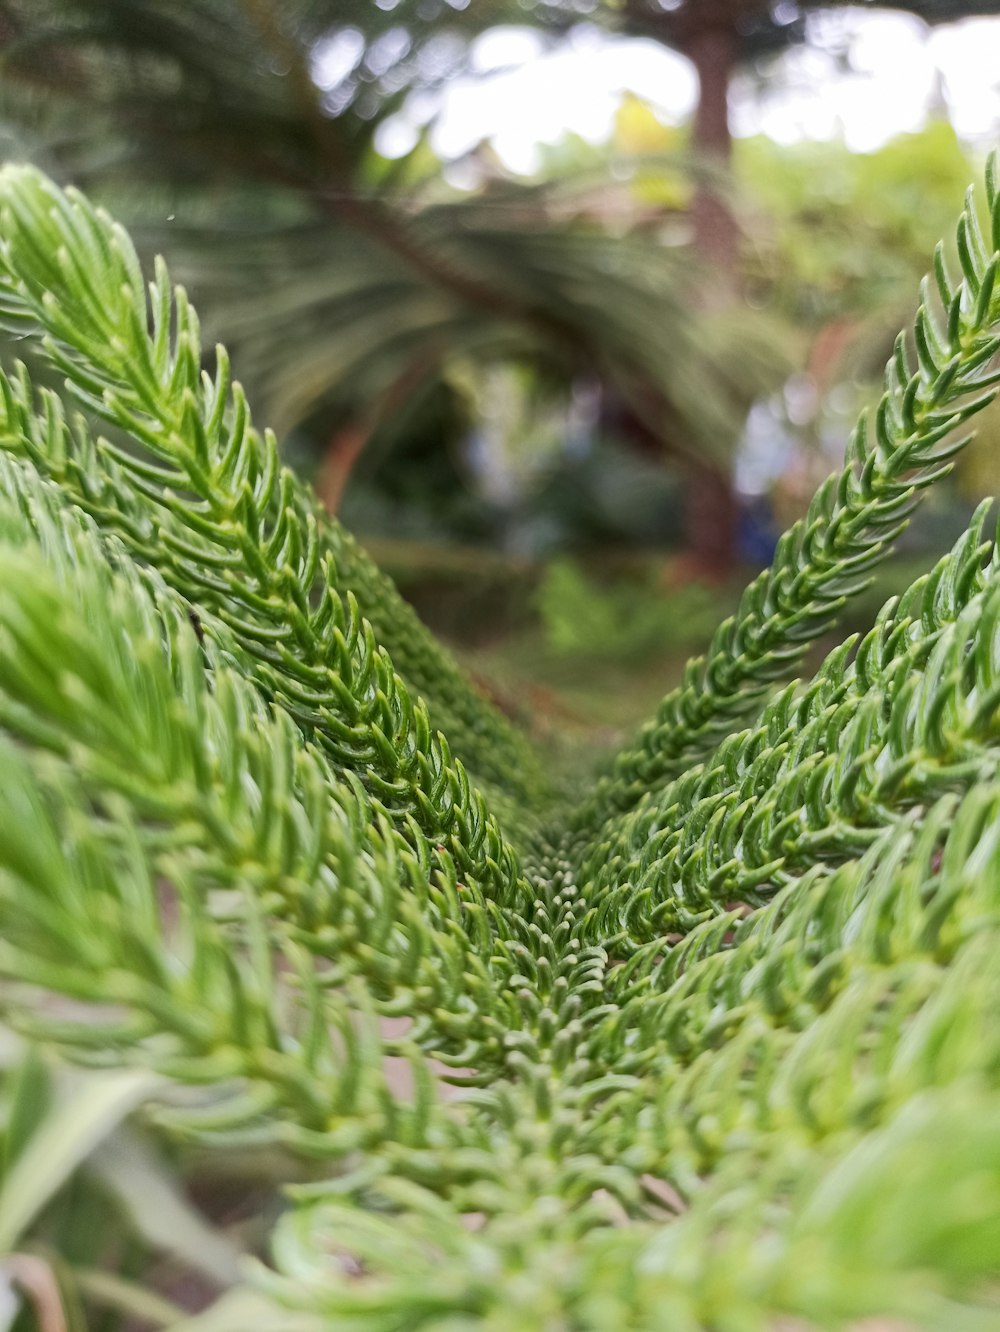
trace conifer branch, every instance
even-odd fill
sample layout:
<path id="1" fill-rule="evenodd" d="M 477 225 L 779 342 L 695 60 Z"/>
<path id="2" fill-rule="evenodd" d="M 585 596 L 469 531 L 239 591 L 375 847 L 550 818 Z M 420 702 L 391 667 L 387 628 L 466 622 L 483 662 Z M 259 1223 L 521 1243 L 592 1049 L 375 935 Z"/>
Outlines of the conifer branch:
<path id="1" fill-rule="evenodd" d="M 113 804 L 129 820 L 183 830 L 183 839 L 155 832 L 148 843 L 155 874 L 184 877 L 189 890 L 204 900 L 246 884 L 268 936 L 317 958 L 328 990 L 362 981 L 374 1008 L 414 1018 L 418 1043 L 459 1064 L 494 1062 L 502 1031 L 491 1014 L 513 967 L 500 940 L 492 940 L 490 907 L 475 886 L 434 870 L 434 851 L 413 823 L 400 830 L 381 817 L 357 781 L 338 782 L 320 750 L 305 746 L 289 715 L 268 705 L 238 672 L 246 659 L 225 628 L 206 612 L 195 633 L 184 604 L 150 572 L 141 577 L 128 560 L 107 569 L 99 538 L 80 515 L 60 513 L 49 488 L 10 460 L 1 459 L 0 557 L 6 568 L 0 600 L 0 724 L 38 753 L 67 766 L 90 799 Z"/>
<path id="2" fill-rule="evenodd" d="M 925 1327 L 987 1329 L 997 1324 L 996 1216 L 1000 1214 L 1000 979 L 1000 560 L 981 511 L 948 557 L 882 612 L 870 633 L 831 652 L 809 684 L 764 696 L 875 566 L 925 488 L 955 457 L 954 428 L 994 393 L 995 267 L 969 205 L 959 227 L 960 288 L 937 266 L 948 329 L 921 307 L 913 373 L 901 339 L 872 432 L 861 424 L 840 481 L 828 484 L 654 726 L 578 816 L 536 837 L 531 776 L 507 770 L 520 745 L 476 701 L 348 540 L 279 465 L 272 438 L 257 436 L 220 350 L 213 379 L 202 376 L 195 317 L 160 266 L 148 305 L 131 244 L 109 220 L 25 168 L 0 172 L 0 303 L 89 409 L 124 433 L 100 442 L 23 372 L 0 380 L 0 1009 L 9 1023 L 77 1060 L 142 1066 L 185 1090 L 157 1097 L 156 1124 L 208 1145 L 276 1141 L 314 1163 L 275 1230 L 272 1259 L 217 1317 L 245 1307 L 281 1329 L 490 1327 L 494 1332 L 729 1327 L 769 1332 L 783 1319 L 836 1328 L 878 1315 Z M 452 718 L 536 861 L 528 874 L 409 686 L 422 675 L 439 686 L 433 715 Z M 1000 247 L 1000 203 L 990 165 L 991 247 Z M 414 1086 L 400 1095 L 386 1060 L 405 1058 Z"/>
<path id="3" fill-rule="evenodd" d="M 934 260 L 935 285 L 944 317 L 936 313 L 931 281 L 925 278 L 911 339 L 901 332 L 885 371 L 883 396 L 873 417 L 863 413 L 849 441 L 843 470 L 821 485 L 805 516 L 781 537 L 771 566 L 746 588 L 735 615 L 719 625 L 705 656 L 688 662 L 682 684 L 667 695 L 631 747 L 623 751 L 572 820 L 575 831 L 582 837 L 703 758 L 761 703 L 777 681 L 791 677 L 809 645 L 830 629 L 849 600 L 870 584 L 871 571 L 886 558 L 926 489 L 947 472 L 971 435 L 956 436 L 956 431 L 995 397 L 1000 376 L 993 365 L 1000 346 L 1000 292 L 996 287 L 1000 255 L 1000 208 L 995 157 L 987 174 L 986 200 L 991 220 L 988 239 L 981 234 L 971 190 L 956 232 L 962 278 L 954 283 L 939 245 Z"/>
<path id="4" fill-rule="evenodd" d="M 145 499 L 147 539 L 134 553 L 150 558 L 189 600 L 218 614 L 256 663 L 256 679 L 322 744 L 339 770 L 358 772 L 376 801 L 388 810 L 410 813 L 432 841 L 443 845 L 463 876 L 481 883 L 501 906 L 520 895 L 518 861 L 443 736 L 432 731 L 427 709 L 407 689 L 350 592 L 341 594 L 328 532 L 305 491 L 279 463 L 275 439 L 252 430 L 246 402 L 220 347 L 214 380 L 201 371 L 197 318 L 180 288 L 173 296 L 165 266 L 159 263 L 148 310 L 139 263 L 126 233 L 76 195 L 63 194 L 28 168 L 5 168 L 0 177 L 1 262 L 7 275 L 0 298 L 11 324 L 43 336 L 46 355 L 65 374 L 78 400 L 139 442 L 144 457 L 104 440 L 87 461 L 111 459 L 134 491 Z M 41 449 L 30 447 L 26 395 L 7 388 L 3 395 L 10 444 L 38 462 Z M 43 444 L 72 478 L 82 471 L 64 464 L 72 443 L 50 398 Z M 484 720 L 486 754 L 494 741 L 503 761 L 505 725 Z M 104 488 L 104 515 L 117 499 L 130 500 L 113 479 Z M 402 642 L 417 662 L 416 633 L 405 633 Z M 423 674 L 431 675 L 439 657 L 425 652 Z M 115 530 L 126 541 L 131 537 L 128 513 Z"/>
<path id="5" fill-rule="evenodd" d="M 986 502 L 952 552 L 894 603 L 889 603 L 859 646 L 850 640 L 832 652 L 804 691 L 789 687 L 767 705 L 754 727 L 726 739 L 710 760 L 644 800 L 617 828 L 614 838 L 595 847 L 584 869 L 585 897 L 605 938 L 623 931 L 629 942 L 651 940 L 660 948 L 663 935 L 687 931 L 735 903 L 755 908 L 814 864 L 834 865 L 863 853 L 890 826 L 947 791 L 993 779 L 1000 769 L 1000 665 L 994 644 L 1000 605 L 1000 572 L 994 546 L 981 540 L 990 502 Z"/>

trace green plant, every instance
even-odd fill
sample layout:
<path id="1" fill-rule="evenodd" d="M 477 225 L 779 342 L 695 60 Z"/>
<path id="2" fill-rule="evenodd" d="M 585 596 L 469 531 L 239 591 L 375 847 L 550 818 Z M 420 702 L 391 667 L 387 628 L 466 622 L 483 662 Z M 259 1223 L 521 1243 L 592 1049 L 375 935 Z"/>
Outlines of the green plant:
<path id="1" fill-rule="evenodd" d="M 604 586 L 568 558 L 553 559 L 546 568 L 538 588 L 536 600 L 546 641 L 552 652 L 632 661 L 668 652 L 683 653 L 709 638 L 727 598 L 724 589 L 696 583 L 668 592 L 646 572 L 645 577 L 620 578 Z"/>
<path id="2" fill-rule="evenodd" d="M 774 1329 L 790 1318 L 833 1329 L 876 1314 L 942 1330 L 996 1327 L 1000 1230 L 1000 721 L 1000 562 L 980 514 L 954 550 L 803 685 L 778 688 L 887 551 L 921 494 L 958 452 L 954 430 L 994 393 L 1000 334 L 1000 198 L 992 166 L 986 183 L 993 230 L 984 240 L 970 205 L 959 223 L 960 284 L 935 262 L 944 319 L 926 290 L 912 340 L 900 337 L 877 414 L 855 432 L 846 461 L 651 724 L 576 809 L 561 803 L 525 742 L 479 700 L 360 551 L 279 462 L 273 437 L 256 431 L 222 348 L 205 375 L 194 312 L 160 263 L 148 294 L 129 238 L 104 215 L 26 167 L 0 172 L 0 297 L 5 321 L 63 375 L 76 415 L 20 372 L 0 381 L 0 969 L 5 1020 L 24 1037 L 86 1064 L 139 1070 L 147 1124 L 204 1152 L 275 1150 L 291 1184 L 269 1250 L 190 1329 Z"/>

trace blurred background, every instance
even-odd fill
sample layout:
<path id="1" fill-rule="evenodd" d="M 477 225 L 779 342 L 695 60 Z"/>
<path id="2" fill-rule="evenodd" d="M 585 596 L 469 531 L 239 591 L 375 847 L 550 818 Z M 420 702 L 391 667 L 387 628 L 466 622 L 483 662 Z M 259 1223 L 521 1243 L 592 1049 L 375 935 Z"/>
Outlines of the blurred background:
<path id="1" fill-rule="evenodd" d="M 132 230 L 145 253 L 162 251 L 199 306 L 207 339 L 227 341 L 260 423 L 274 425 L 289 457 L 502 706 L 574 758 L 611 740 L 653 706 L 835 464 L 860 405 L 873 402 L 896 331 L 909 319 L 936 240 L 948 233 L 1000 125 L 1000 4 L 923 0 L 892 6 L 752 0 L 0 0 L 0 134 L 3 156 L 29 159 L 107 204 Z M 994 413 L 948 483 L 926 503 L 893 564 L 852 614 L 859 627 L 960 531 L 975 501 L 997 487 L 1000 414 Z"/>

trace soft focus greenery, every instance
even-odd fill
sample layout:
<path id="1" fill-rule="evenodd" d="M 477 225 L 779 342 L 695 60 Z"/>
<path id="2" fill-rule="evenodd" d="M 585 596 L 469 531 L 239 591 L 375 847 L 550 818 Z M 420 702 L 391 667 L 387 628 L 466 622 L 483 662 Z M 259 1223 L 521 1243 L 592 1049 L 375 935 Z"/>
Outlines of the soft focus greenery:
<path id="1" fill-rule="evenodd" d="M 556 652 L 576 656 L 618 657 L 630 661 L 698 647 L 708 638 L 717 621 L 719 602 L 726 600 L 716 589 L 697 584 L 671 589 L 657 588 L 646 579 L 629 582 L 622 578 L 606 589 L 569 560 L 553 561 L 547 568 L 538 591 L 538 603 L 546 641 Z"/>

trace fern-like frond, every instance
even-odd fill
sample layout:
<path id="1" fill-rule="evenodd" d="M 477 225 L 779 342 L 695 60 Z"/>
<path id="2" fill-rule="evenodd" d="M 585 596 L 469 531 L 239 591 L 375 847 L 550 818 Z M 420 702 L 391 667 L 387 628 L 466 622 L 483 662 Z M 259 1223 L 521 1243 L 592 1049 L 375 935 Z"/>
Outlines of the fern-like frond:
<path id="1" fill-rule="evenodd" d="M 503 941 L 495 940 L 492 977 L 487 958 L 495 919 L 475 884 L 458 884 L 454 871 L 434 874 L 435 854 L 414 821 L 397 830 L 374 807 L 358 781 L 338 782 L 320 750 L 306 745 L 288 714 L 267 704 L 238 671 L 246 659 L 223 625 L 206 613 L 195 631 L 183 602 L 150 573 L 140 577 L 122 552 L 117 566 L 106 566 L 98 536 L 81 516 L 61 514 L 47 487 L 11 461 L 0 459 L 1 492 L 20 504 L 0 510 L 5 575 L 0 604 L 0 716 L 7 731 L 27 742 L 70 804 L 83 796 L 115 806 L 118 818 L 138 822 L 140 845 L 150 824 L 149 855 L 165 857 L 150 873 L 184 877 L 187 890 L 206 902 L 239 888 L 252 892 L 259 928 L 321 961 L 327 990 L 362 980 L 373 1005 L 386 1014 L 404 1013 L 416 1023 L 414 1039 L 457 1063 L 489 1064 L 501 1033 L 488 1014 L 499 1006 L 496 992 L 513 967 L 503 963 Z M 184 829 L 171 840 L 162 829 Z M 235 902 L 234 919 L 247 917 Z"/>
<path id="2" fill-rule="evenodd" d="M 220 350 L 214 379 L 201 374 L 196 319 L 161 267 L 148 304 L 130 245 L 109 220 L 25 169 L 0 173 L 0 302 L 87 407 L 120 433 L 98 442 L 24 375 L 0 383 L 0 1005 L 11 1024 L 79 1060 L 133 1065 L 156 1075 L 156 1122 L 205 1144 L 277 1141 L 310 1164 L 274 1234 L 273 1265 L 219 1303 L 217 1325 L 546 1332 L 553 1327 L 770 1331 L 784 1318 L 833 1328 L 878 1315 L 945 1332 L 996 1326 L 1000 1192 L 1000 971 L 1000 563 L 981 511 L 948 557 L 882 612 L 870 633 L 833 651 L 807 685 L 763 696 L 875 565 L 919 497 L 959 448 L 950 432 L 994 391 L 995 271 L 968 210 L 958 232 L 965 280 L 955 293 L 939 264 L 948 330 L 921 308 L 915 374 L 900 341 L 872 438 L 862 423 L 842 477 L 828 485 L 663 715 L 576 819 L 535 836 L 532 775 L 506 771 L 520 744 L 443 670 L 434 715 L 452 716 L 480 767 L 509 792 L 512 832 L 537 860 L 529 874 L 406 681 L 437 672 L 435 651 L 362 558 L 278 463 L 273 439 L 256 435 Z M 406 666 L 401 673 L 367 618 L 371 607 Z M 750 728 L 729 732 L 763 701 Z"/>
<path id="3" fill-rule="evenodd" d="M 851 640 L 832 652 L 805 691 L 790 686 L 765 708 L 754 728 L 727 738 L 708 762 L 644 799 L 618 826 L 614 837 L 593 847 L 581 877 L 603 938 L 623 930 L 631 944 L 688 929 L 735 904 L 755 907 L 816 862 L 830 866 L 857 856 L 915 807 L 996 776 L 1000 762 L 1000 668 L 995 639 L 1000 606 L 996 554 L 981 538 L 989 504 L 985 503 L 949 557 L 883 611 L 872 631 L 856 646 Z"/>
<path id="4" fill-rule="evenodd" d="M 664 698 L 655 717 L 621 755 L 573 820 L 582 836 L 707 755 L 737 724 L 757 709 L 775 682 L 791 676 L 809 644 L 830 629 L 851 597 L 868 585 L 870 572 L 886 557 L 927 487 L 947 472 L 969 436 L 955 437 L 958 428 L 995 397 L 998 374 L 992 363 L 1000 346 L 1000 293 L 995 289 L 1000 258 L 1000 205 L 994 165 L 986 180 L 991 224 L 988 242 L 981 233 L 971 192 L 956 233 L 963 278 L 956 284 L 949 275 L 941 246 L 935 256 L 935 280 L 944 318 L 937 315 L 930 281 L 926 279 L 911 339 L 901 332 L 885 372 L 885 391 L 873 419 L 863 414 L 850 440 L 843 470 L 820 487 L 806 515 L 781 538 L 770 568 L 748 585 L 735 615 L 720 625 L 704 657 L 689 662 L 682 684 Z"/>
<path id="5" fill-rule="evenodd" d="M 288 1276 L 268 1285 L 291 1304 L 334 1318 L 378 1316 L 399 1327 L 409 1315 L 430 1329 L 449 1316 L 507 1330 L 546 1329 L 561 1317 L 593 1331 L 624 1322 L 650 1332 L 665 1325 L 697 1330 L 726 1322 L 764 1332 L 784 1316 L 831 1328 L 876 1315 L 934 1328 L 990 1328 L 995 1320 L 995 1230 L 1000 1198 L 1000 1161 L 993 1142 L 997 1110 L 997 969 L 999 788 L 996 783 L 960 798 L 949 795 L 882 836 L 863 858 L 825 877 L 811 872 L 750 920 L 729 919 L 699 928 L 662 963 L 655 993 L 643 990 L 594 1027 L 575 1060 L 592 1064 L 574 1102 L 566 1079 L 552 1089 L 545 1142 L 558 1143 L 559 1167 L 546 1176 L 545 1197 L 536 1200 L 511 1178 L 504 1210 L 472 1230 L 433 1194 L 385 1180 L 352 1201 L 338 1192 L 307 1196 L 282 1227 L 275 1254 Z M 619 1227 L 596 1225 L 572 1195 L 578 1172 L 604 1157 L 604 1189 L 616 1190 Z M 367 1275 L 359 1288 L 330 1277 L 315 1253 L 346 1253 Z M 508 1152 L 509 1121 L 500 1119 L 493 1133 L 498 1155 Z"/>
<path id="6" fill-rule="evenodd" d="M 517 896 L 517 860 L 444 738 L 433 730 L 424 704 L 413 699 L 351 593 L 341 594 L 329 537 L 334 525 L 321 517 L 306 490 L 279 464 L 274 436 L 253 431 L 242 391 L 231 382 L 227 356 L 218 348 L 215 380 L 202 375 L 196 316 L 180 289 L 172 306 L 168 275 L 161 264 L 148 307 L 135 253 L 123 231 L 76 196 L 66 196 L 29 170 L 5 168 L 4 236 L 1 248 L 8 276 L 3 296 L 8 319 L 44 335 L 46 355 L 66 374 L 78 398 L 141 445 L 145 458 L 105 440 L 88 458 L 109 459 L 144 501 L 146 542 L 136 543 L 128 511 L 114 529 L 194 603 L 218 613 L 254 660 L 257 681 L 321 742 L 340 769 L 359 773 L 375 798 L 388 809 L 413 814 L 428 836 L 446 845 L 461 874 L 483 883 L 500 903 Z M 7 445 L 39 462 L 43 451 L 56 458 L 60 479 L 77 477 L 79 499 L 88 501 L 80 467 L 65 463 L 71 441 L 50 398 L 44 437 L 31 445 L 24 380 L 20 396 L 8 386 L 5 395 Z M 517 787 L 524 751 L 507 724 L 471 700 L 467 688 L 458 692 L 472 750 Z M 430 678 L 446 659 L 403 613 L 400 646 L 420 675 Z M 136 509 L 112 472 L 103 488 L 101 518 L 114 506 Z M 361 573 L 374 601 L 392 599 L 379 575 Z M 365 568 L 356 548 L 347 547 L 355 572 Z M 50 251 L 38 248 L 47 231 Z M 445 680 L 457 671 L 442 664 Z"/>

